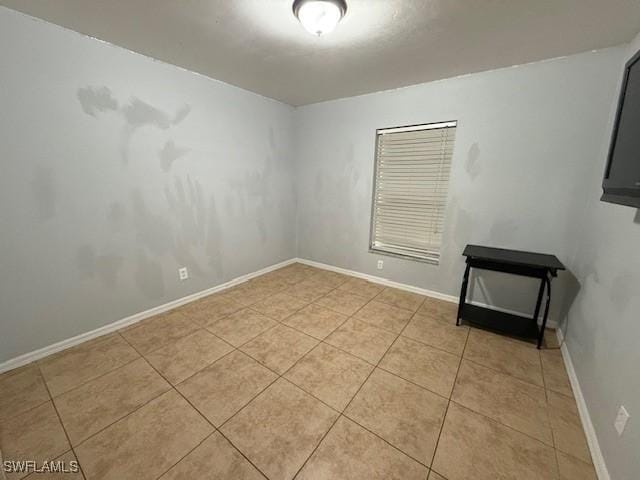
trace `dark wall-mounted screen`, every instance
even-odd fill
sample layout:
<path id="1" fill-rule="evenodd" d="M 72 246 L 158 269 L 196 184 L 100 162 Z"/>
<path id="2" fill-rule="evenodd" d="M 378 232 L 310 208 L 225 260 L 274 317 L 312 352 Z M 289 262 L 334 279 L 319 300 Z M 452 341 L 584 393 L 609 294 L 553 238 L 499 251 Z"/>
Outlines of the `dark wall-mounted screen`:
<path id="1" fill-rule="evenodd" d="M 627 63 L 611 142 L 608 161 L 604 179 L 602 200 L 606 201 L 640 208 L 640 51 Z"/>

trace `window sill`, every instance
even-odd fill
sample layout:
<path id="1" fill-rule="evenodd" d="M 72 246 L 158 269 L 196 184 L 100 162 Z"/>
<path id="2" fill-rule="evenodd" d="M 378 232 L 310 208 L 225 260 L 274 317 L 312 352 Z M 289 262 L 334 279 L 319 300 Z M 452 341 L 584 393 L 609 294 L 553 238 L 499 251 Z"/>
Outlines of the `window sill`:
<path id="1" fill-rule="evenodd" d="M 406 260 L 419 262 L 439 266 L 439 257 L 429 257 L 417 256 L 406 254 L 399 253 L 378 248 L 370 247 L 369 249 L 369 253 L 383 255 L 401 259 Z"/>

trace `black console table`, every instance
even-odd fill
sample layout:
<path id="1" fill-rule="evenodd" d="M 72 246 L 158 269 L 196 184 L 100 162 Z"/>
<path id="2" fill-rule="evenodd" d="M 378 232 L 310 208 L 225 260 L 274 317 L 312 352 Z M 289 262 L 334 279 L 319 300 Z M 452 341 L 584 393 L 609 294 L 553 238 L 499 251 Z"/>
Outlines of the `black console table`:
<path id="1" fill-rule="evenodd" d="M 565 270 L 564 265 L 553 255 L 472 245 L 467 245 L 463 253 L 466 258 L 466 267 L 463 278 L 456 324 L 460 325 L 461 321 L 477 326 L 504 333 L 513 336 L 530 339 L 537 339 L 537 348 L 541 347 L 547 320 L 551 296 L 551 277 L 556 277 L 559 270 Z M 532 318 L 525 317 L 467 303 L 466 298 L 469 275 L 471 268 L 500 272 L 528 277 L 537 278 L 541 281 L 534 313 Z M 545 287 L 547 291 L 546 303 L 542 324 L 539 328 L 537 321 L 541 308 Z"/>

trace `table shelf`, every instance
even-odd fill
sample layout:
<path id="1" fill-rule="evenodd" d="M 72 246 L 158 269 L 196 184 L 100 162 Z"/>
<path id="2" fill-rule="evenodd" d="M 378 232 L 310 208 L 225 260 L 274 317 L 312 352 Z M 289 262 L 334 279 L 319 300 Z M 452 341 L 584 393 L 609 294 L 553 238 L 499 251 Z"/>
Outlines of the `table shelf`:
<path id="1" fill-rule="evenodd" d="M 462 322 L 474 326 L 520 338 L 537 340 L 539 332 L 537 323 L 530 317 L 525 317 L 467 303 L 463 307 L 461 317 Z"/>

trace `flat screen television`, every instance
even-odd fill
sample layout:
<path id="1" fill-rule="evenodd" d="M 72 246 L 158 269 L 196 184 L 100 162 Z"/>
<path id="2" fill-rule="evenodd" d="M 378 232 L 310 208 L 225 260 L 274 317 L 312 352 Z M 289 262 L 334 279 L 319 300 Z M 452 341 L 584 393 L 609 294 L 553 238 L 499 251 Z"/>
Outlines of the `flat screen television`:
<path id="1" fill-rule="evenodd" d="M 601 200 L 608 202 L 640 208 L 640 50 L 626 64 L 616 117 L 609 150 L 608 159 L 603 182 L 603 193 Z"/>

